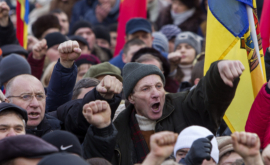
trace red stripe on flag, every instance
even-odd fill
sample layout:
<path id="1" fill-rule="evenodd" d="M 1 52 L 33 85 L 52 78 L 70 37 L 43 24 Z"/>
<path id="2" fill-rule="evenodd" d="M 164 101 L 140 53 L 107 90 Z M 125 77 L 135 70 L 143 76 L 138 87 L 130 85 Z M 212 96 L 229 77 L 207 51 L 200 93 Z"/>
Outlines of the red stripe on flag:
<path id="1" fill-rule="evenodd" d="M 117 44 L 115 50 L 114 57 L 118 55 L 120 51 L 123 47 L 125 43 L 125 31 L 126 23 L 132 18 L 139 17 L 146 18 L 147 16 L 147 4 L 146 0 L 123 0 L 120 7 L 120 11 L 118 21 L 118 26 L 117 33 L 118 31 Z"/>
<path id="2" fill-rule="evenodd" d="M 270 23 L 269 19 L 270 13 L 270 0 L 264 0 L 263 9 L 260 21 L 260 28 L 262 40 L 263 50 L 264 54 L 266 50 L 270 45 L 269 38 L 270 40 Z"/>
<path id="3" fill-rule="evenodd" d="M 24 24 L 23 20 L 22 20 L 20 15 L 21 13 L 21 4 L 17 1 L 16 11 L 17 21 L 16 35 L 19 42 L 22 47 L 23 47 L 24 38 L 23 33 L 24 35 Z"/>

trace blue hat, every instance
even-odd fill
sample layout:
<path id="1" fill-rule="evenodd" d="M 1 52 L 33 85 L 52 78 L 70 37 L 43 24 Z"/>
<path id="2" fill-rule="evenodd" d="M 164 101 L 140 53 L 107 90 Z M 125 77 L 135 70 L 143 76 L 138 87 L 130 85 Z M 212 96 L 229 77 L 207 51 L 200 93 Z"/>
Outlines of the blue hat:
<path id="1" fill-rule="evenodd" d="M 162 27 L 160 31 L 162 33 L 166 36 L 168 40 L 170 40 L 174 37 L 176 37 L 180 32 L 181 34 L 181 30 L 178 26 L 170 24 L 171 25 L 167 25 L 163 26 Z"/>
<path id="2" fill-rule="evenodd" d="M 162 51 L 168 53 L 169 51 L 169 45 L 168 41 L 166 37 L 163 33 L 159 32 L 153 32 L 152 35 L 154 38 L 152 45 L 154 49 L 155 48 L 157 50 Z"/>
<path id="3" fill-rule="evenodd" d="M 147 20 L 143 18 L 135 18 L 131 19 L 127 22 L 126 27 L 126 34 L 132 34 L 139 31 L 144 31 L 148 33 L 152 33 L 152 30 L 151 23 Z"/>

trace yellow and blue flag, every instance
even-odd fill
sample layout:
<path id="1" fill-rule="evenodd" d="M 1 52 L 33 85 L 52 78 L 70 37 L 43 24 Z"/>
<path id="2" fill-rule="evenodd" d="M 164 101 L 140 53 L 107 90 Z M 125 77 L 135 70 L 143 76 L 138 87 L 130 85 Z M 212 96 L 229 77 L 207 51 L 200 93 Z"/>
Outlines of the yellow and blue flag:
<path id="1" fill-rule="evenodd" d="M 208 70 L 212 62 L 219 60 L 240 60 L 246 68 L 241 76 L 235 96 L 231 104 L 225 114 L 224 119 L 232 132 L 237 131 L 244 131 L 246 121 L 248 117 L 249 111 L 254 100 L 263 84 L 266 82 L 265 73 L 265 68 L 260 34 L 257 14 L 256 11 L 256 2 L 252 0 L 208 0 L 207 29 L 206 41 L 205 72 Z M 254 22 L 256 29 L 256 34 L 259 45 L 260 55 L 260 62 L 259 60 L 254 47 L 255 47 L 251 34 L 247 8 L 251 6 L 253 13 Z"/>

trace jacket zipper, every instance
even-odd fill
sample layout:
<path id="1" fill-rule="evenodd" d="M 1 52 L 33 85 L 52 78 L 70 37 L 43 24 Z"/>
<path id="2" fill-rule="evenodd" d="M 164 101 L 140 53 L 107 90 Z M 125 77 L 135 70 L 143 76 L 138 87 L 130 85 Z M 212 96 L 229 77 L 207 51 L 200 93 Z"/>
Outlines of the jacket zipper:
<path id="1" fill-rule="evenodd" d="M 167 117 L 171 115 L 172 112 L 173 114 L 174 110 L 174 108 L 169 114 L 162 119 L 157 121 L 156 124 L 157 126 L 157 122 L 158 123 L 163 120 L 167 118 Z M 156 129 L 155 132 L 156 134 Z"/>

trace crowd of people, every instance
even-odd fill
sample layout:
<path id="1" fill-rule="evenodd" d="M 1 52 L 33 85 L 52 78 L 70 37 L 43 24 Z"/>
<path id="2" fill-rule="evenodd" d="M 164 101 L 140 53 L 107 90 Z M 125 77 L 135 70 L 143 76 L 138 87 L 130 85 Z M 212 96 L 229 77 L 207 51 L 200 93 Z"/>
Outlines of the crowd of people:
<path id="1" fill-rule="evenodd" d="M 30 7 L 27 48 L 23 48 L 16 37 L 16 0 L 0 1 L 0 165 L 158 165 L 270 165 L 270 81 L 263 85 L 252 106 L 246 123 L 245 132 L 231 132 L 222 118 L 234 98 L 241 75 L 247 69 L 240 61 L 224 60 L 213 62 L 204 76 L 204 68 L 207 6 L 207 0 L 147 0 L 147 18 L 132 18 L 125 24 L 125 44 L 118 54 L 116 48 L 119 11 L 121 0 L 29 0 Z M 270 47 L 265 53 L 266 72 L 268 80 L 270 76 Z"/>

